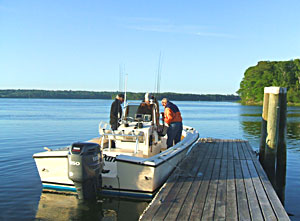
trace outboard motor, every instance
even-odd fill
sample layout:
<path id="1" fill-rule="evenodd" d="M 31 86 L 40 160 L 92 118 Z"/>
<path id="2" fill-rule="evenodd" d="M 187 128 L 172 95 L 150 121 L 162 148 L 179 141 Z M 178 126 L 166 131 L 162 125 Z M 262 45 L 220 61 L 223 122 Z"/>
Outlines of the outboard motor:
<path id="1" fill-rule="evenodd" d="M 96 199 L 102 185 L 102 180 L 101 173 L 103 165 L 102 164 L 102 156 L 99 145 L 95 143 L 81 142 L 76 142 L 78 143 L 73 143 L 69 151 L 68 160 L 68 174 L 69 178 L 73 181 L 77 191 L 79 199 Z"/>

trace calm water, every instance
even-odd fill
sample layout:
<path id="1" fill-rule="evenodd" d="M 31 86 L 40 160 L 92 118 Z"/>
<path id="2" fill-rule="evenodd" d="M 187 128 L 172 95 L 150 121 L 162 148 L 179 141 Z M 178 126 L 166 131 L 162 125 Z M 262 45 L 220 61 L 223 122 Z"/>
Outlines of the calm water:
<path id="1" fill-rule="evenodd" d="M 97 136 L 98 124 L 101 120 L 108 121 L 111 100 L 72 100 L 40 99 L 0 99 L 0 220 L 123 220 L 137 220 L 140 214 L 148 204 L 147 202 L 130 200 L 124 200 L 116 198 L 104 198 L 95 203 L 79 203 L 74 196 L 70 196 L 42 193 L 42 187 L 34 161 L 32 157 L 33 153 L 42 151 L 45 146 L 53 148 L 65 146 L 77 141 L 84 141 Z M 229 102 L 181 102 L 176 102 L 182 113 L 185 124 L 195 127 L 200 133 L 200 137 L 207 137 L 231 139 L 242 139 L 249 140 L 253 148 L 257 150 L 259 145 L 261 116 L 261 107 L 247 106 Z M 287 159 L 287 171 L 285 201 L 285 206 L 288 213 L 293 214 L 291 220 L 300 220 L 300 212 L 299 208 L 300 196 L 300 108 L 291 106 L 288 110 L 287 141 L 288 148 Z"/>

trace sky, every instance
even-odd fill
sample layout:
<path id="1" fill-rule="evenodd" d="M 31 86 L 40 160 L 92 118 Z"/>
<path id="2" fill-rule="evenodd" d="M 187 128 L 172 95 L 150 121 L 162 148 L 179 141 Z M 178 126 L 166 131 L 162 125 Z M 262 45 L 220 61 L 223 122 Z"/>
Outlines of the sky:
<path id="1" fill-rule="evenodd" d="M 160 92 L 168 92 L 202 94 L 235 94 L 247 68 L 254 66 L 260 61 L 280 61 L 300 58 L 300 0 L 212 0 L 208 1 L 198 0 L 193 1 L 161 0 L 117 0 L 113 1 L 89 0 L 0 0 L 0 89 L 28 89 L 110 91 L 124 90 L 124 82 L 127 77 L 127 91 L 138 92 L 155 92 L 158 71 L 160 75 Z"/>

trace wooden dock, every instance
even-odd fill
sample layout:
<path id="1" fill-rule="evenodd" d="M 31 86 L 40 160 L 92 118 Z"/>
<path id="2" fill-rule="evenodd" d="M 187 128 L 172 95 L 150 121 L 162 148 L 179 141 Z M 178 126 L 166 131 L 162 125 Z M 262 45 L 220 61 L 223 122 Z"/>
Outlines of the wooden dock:
<path id="1" fill-rule="evenodd" d="M 175 170 L 166 182 L 141 216 L 139 220 L 290 220 L 276 193 L 267 177 L 254 152 L 247 141 L 235 140 L 203 140 L 196 145 L 186 158 Z"/>

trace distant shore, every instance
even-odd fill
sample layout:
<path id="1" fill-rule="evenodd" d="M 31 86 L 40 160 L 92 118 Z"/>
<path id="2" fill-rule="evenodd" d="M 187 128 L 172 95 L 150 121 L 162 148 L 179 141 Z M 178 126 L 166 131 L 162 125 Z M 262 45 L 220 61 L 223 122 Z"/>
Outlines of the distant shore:
<path id="1" fill-rule="evenodd" d="M 100 92 L 90 91 L 83 91 L 61 90 L 46 90 L 24 89 L 7 89 L 3 90 L 0 90 L 0 98 L 29 98 L 52 99 L 114 99 L 116 95 L 121 92 L 112 92 L 104 91 Z M 207 94 L 187 94 L 179 93 L 166 92 L 162 93 L 154 94 L 156 99 L 160 100 L 165 97 L 169 98 L 170 100 L 185 101 L 240 101 L 240 97 L 236 95 Z M 128 100 L 143 100 L 145 92 L 127 92 L 126 94 Z"/>
<path id="2" fill-rule="evenodd" d="M 238 102 L 242 104 L 242 105 L 251 106 L 263 106 L 263 102 L 262 101 L 258 102 L 252 102 L 254 101 L 248 102 L 250 101 L 245 102 L 241 100 Z M 297 103 L 287 102 L 287 105 L 290 106 L 300 106 L 300 103 Z"/>

